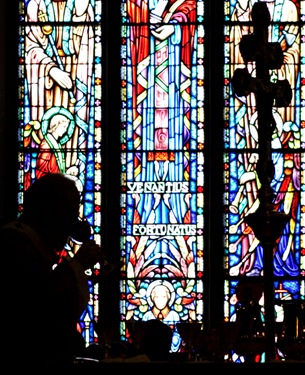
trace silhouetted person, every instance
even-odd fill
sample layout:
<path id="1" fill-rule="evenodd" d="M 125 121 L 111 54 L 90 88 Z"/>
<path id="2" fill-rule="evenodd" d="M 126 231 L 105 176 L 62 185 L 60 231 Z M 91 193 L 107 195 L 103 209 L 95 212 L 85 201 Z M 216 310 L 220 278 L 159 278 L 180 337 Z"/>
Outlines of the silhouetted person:
<path id="1" fill-rule="evenodd" d="M 165 361 L 169 359 L 169 355 L 171 347 L 172 337 L 173 333 L 171 328 L 166 324 L 157 319 L 153 319 L 145 322 L 142 322 L 141 326 L 142 332 L 141 342 L 140 344 L 139 353 L 144 354 L 152 361 Z"/>
<path id="2" fill-rule="evenodd" d="M 84 271 L 94 266 L 97 262 L 102 260 L 101 248 L 92 240 L 85 241 L 73 257 L 60 259 L 58 254 L 62 251 L 70 236 L 79 220 L 80 195 L 74 182 L 62 174 L 57 173 L 46 175 L 37 180 L 25 191 L 24 198 L 23 214 L 14 222 L 6 225 L 1 229 L 0 236 L 2 251 L 2 263 L 7 273 L 6 283 L 2 283 L 2 305 L 5 312 L 4 326 L 2 332 L 4 350 L 2 359 L 10 362 L 10 366 L 15 364 L 24 367 L 68 365 L 72 363 L 74 358 L 81 350 L 80 335 L 76 329 L 80 316 L 88 304 L 89 299 L 88 280 Z"/>

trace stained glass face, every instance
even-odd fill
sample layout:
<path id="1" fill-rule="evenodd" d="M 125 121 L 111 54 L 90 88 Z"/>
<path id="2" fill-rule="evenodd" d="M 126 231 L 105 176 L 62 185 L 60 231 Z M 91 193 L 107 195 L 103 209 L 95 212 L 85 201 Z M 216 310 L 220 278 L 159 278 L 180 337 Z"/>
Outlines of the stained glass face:
<path id="1" fill-rule="evenodd" d="M 301 105 L 303 99 L 303 69 L 301 64 L 304 52 L 303 39 L 304 28 L 300 22 L 304 16 L 304 6 L 302 1 L 263 1 L 271 20 L 262 35 L 265 35 L 265 53 L 264 68 L 258 54 L 257 42 L 260 36 L 258 23 L 251 15 L 256 2 L 228 1 L 224 3 L 225 19 L 224 32 L 226 41 L 224 47 L 226 64 L 224 65 L 225 95 L 224 157 L 225 209 L 224 213 L 225 233 L 225 256 L 224 260 L 226 275 L 224 295 L 225 321 L 234 321 L 241 303 L 236 289 L 241 279 L 249 285 L 250 291 L 261 290 L 257 285 L 264 283 L 263 275 L 266 274 L 264 251 L 271 251 L 271 264 L 274 281 L 275 313 L 277 323 L 283 318 L 283 312 L 291 302 L 304 303 L 305 258 L 304 247 L 304 174 L 302 166 L 304 159 L 304 115 Z M 257 214 L 264 207 L 266 197 L 273 216 L 288 218 L 282 224 L 277 221 L 274 226 Z M 272 93 L 267 98 L 271 101 L 269 121 L 262 114 L 261 94 L 263 87 L 258 85 L 262 85 Z M 236 75 L 236 70 L 249 80 L 249 86 L 243 85 L 237 89 L 232 84 L 232 80 Z M 287 106 L 283 99 L 288 85 L 292 91 L 292 97 Z M 267 232 L 270 228 L 278 234 L 268 245 Z M 284 56 L 282 62 L 278 67 L 275 61 L 276 51 Z M 264 294 L 260 292 L 256 298 L 264 311 Z M 265 167 L 269 154 L 273 170 Z M 269 190 L 269 194 L 263 193 L 264 189 Z"/>
<path id="2" fill-rule="evenodd" d="M 19 2 L 19 102 L 19 133 L 18 137 L 19 147 L 19 194 L 18 199 L 20 212 L 22 211 L 23 193 L 34 181 L 49 172 L 62 172 L 75 181 L 82 198 L 82 202 L 79 213 L 81 219 L 86 219 L 93 228 L 93 236 L 97 243 L 101 243 L 100 234 L 101 218 L 100 214 L 101 196 L 101 73 L 101 0 L 74 1 L 27 0 Z M 91 301 L 82 316 L 79 328 L 88 344 L 96 340 L 93 322 L 98 318 L 98 285 L 90 281 Z M 73 242 L 68 244 L 65 250 L 72 256 L 79 246 Z M 96 268 L 95 273 L 100 272 Z"/>
<path id="3" fill-rule="evenodd" d="M 204 17 L 203 1 L 141 1 L 127 0 L 122 2 L 121 50 L 122 62 L 122 109 L 121 113 L 122 123 L 121 138 L 122 142 L 121 205 L 121 259 L 124 264 L 121 294 L 122 338 L 130 337 L 130 327 L 138 322 L 157 318 L 173 328 L 172 351 L 180 351 L 182 340 L 176 324 L 185 321 L 201 324 L 203 317 L 203 221 L 204 202 L 203 198 L 204 180 L 204 92 L 203 85 L 204 29 L 201 23 Z"/>

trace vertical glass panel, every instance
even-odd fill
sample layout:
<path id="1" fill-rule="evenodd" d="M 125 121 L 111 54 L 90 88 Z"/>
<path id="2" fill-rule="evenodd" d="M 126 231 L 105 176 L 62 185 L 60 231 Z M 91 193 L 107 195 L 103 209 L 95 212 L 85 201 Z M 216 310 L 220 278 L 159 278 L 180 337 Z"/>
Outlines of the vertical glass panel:
<path id="1" fill-rule="evenodd" d="M 203 283 L 202 279 L 204 267 L 203 251 L 204 169 L 204 71 L 203 67 L 204 49 L 204 29 L 202 24 L 204 17 L 204 2 L 191 0 L 181 1 L 165 0 L 161 1 L 125 0 L 121 3 L 122 25 L 121 68 L 122 86 L 121 90 L 122 104 L 121 117 L 122 121 L 121 140 L 122 144 L 121 165 L 121 191 L 121 258 L 124 263 L 121 286 L 121 334 L 124 339 L 129 337 L 134 324 L 151 319 L 159 319 L 173 328 L 172 352 L 181 350 L 181 334 L 176 323 L 190 322 L 201 325 L 203 318 Z"/>
<path id="2" fill-rule="evenodd" d="M 19 132 L 18 136 L 19 148 L 19 193 L 18 198 L 20 214 L 22 210 L 23 193 L 34 181 L 48 172 L 61 172 L 75 180 L 81 194 L 82 202 L 79 215 L 81 219 L 85 219 L 92 225 L 94 238 L 100 245 L 101 207 L 101 59 L 101 15 L 101 0 L 73 0 L 61 1 L 39 0 L 19 1 L 19 116 Z M 98 319 L 98 284 L 91 278 L 90 286 L 91 298 L 87 308 L 83 314 L 79 323 L 79 329 L 88 344 L 97 341 L 93 323 Z M 70 242 L 65 249 L 72 257 L 79 245 Z M 90 273 L 99 274 L 99 266 Z M 36 324 L 34 318 L 32 324 Z"/>
<path id="3" fill-rule="evenodd" d="M 260 92 L 261 75 L 257 61 L 257 46 L 248 38 L 241 53 L 242 38 L 255 34 L 251 16 L 252 7 L 255 2 L 239 1 L 224 1 L 225 19 L 224 31 L 225 39 L 224 49 L 225 57 L 224 73 L 225 81 L 224 95 L 227 105 L 224 111 L 224 175 L 225 193 L 224 197 L 225 211 L 224 217 L 225 233 L 225 257 L 224 266 L 226 271 L 225 290 L 225 321 L 235 321 L 240 304 L 236 290 L 240 279 L 250 285 L 249 293 L 259 289 L 254 286 L 263 283 L 264 267 L 264 250 L 261 242 L 247 220 L 261 206 L 262 176 L 258 170 L 262 142 L 268 142 L 260 137 L 261 133 L 258 117 L 258 96 Z M 288 220 L 279 233 L 272 253 L 276 323 L 281 321 L 283 311 L 291 301 L 297 305 L 304 302 L 304 245 L 304 194 L 305 180 L 302 165 L 304 158 L 304 113 L 301 107 L 304 94 L 304 70 L 301 63 L 304 59 L 304 29 L 300 21 L 304 19 L 304 1 L 276 1 L 264 1 L 270 14 L 271 21 L 266 30 L 268 46 L 265 51 L 265 55 L 278 43 L 283 55 L 283 64 L 277 66 L 268 60 L 269 80 L 263 81 L 272 91 L 272 111 L 270 133 L 271 160 L 274 167 L 269 185 L 273 191 L 272 204 L 275 212 L 287 215 Z M 249 81 L 249 86 L 244 81 L 239 90 L 232 86 L 232 79 L 237 69 L 241 69 Z M 284 80 L 292 88 L 292 98 L 288 107 L 279 101 L 285 93 Z M 264 300 L 258 298 L 263 313 Z M 262 229 L 264 223 L 255 223 Z"/>

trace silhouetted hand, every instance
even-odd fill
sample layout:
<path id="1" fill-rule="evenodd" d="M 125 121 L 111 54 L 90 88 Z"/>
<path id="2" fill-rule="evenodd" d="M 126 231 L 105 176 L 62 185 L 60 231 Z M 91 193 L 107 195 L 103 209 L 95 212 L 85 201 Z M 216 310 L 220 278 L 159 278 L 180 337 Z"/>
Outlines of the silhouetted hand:
<path id="1" fill-rule="evenodd" d="M 79 262 L 85 270 L 92 268 L 95 264 L 99 262 L 103 263 L 105 260 L 105 256 L 102 251 L 99 245 L 98 246 L 94 240 L 88 240 L 83 243 L 73 258 L 74 260 Z"/>

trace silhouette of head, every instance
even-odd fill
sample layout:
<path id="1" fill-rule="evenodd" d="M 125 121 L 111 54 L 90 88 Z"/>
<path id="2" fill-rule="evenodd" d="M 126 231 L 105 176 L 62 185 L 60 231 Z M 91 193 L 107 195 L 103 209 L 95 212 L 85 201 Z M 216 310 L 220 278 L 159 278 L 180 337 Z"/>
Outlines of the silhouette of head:
<path id="1" fill-rule="evenodd" d="M 163 361 L 168 360 L 171 347 L 172 337 L 172 331 L 170 327 L 161 321 L 156 319 L 152 319 L 141 323 L 143 332 L 140 347 L 140 352 L 146 354 L 149 359 L 153 361 Z"/>
<path id="2" fill-rule="evenodd" d="M 73 180 L 60 173 L 48 173 L 37 180 L 24 192 L 24 199 L 23 214 L 20 219 L 30 225 L 43 237 L 48 246 L 60 251 L 65 244 L 74 227 L 77 222 L 78 218 L 80 199 L 80 195 Z"/>

